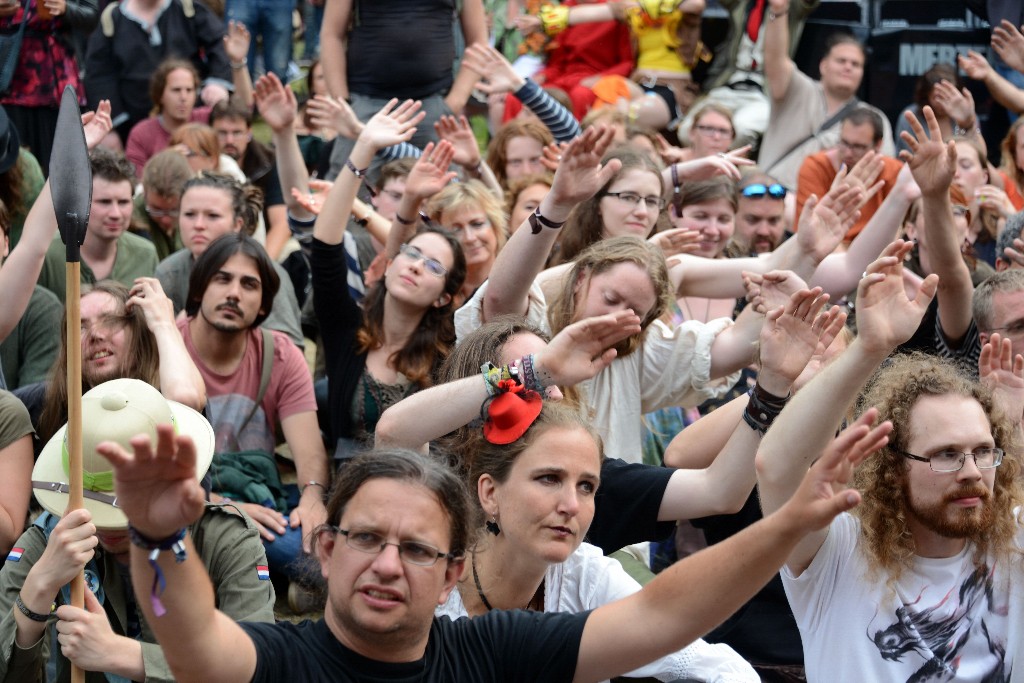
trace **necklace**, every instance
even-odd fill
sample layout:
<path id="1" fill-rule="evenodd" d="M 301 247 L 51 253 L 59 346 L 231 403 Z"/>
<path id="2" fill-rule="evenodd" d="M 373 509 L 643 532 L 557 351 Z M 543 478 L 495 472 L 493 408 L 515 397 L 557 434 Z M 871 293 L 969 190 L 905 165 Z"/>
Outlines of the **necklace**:
<path id="1" fill-rule="evenodd" d="M 494 610 L 483 591 L 475 565 L 475 554 L 473 554 L 471 561 L 471 568 L 476 590 L 481 602 L 488 611 Z M 544 587 L 543 580 L 537 590 L 523 609 L 529 610 L 537 598 L 539 593 L 543 597 Z"/>

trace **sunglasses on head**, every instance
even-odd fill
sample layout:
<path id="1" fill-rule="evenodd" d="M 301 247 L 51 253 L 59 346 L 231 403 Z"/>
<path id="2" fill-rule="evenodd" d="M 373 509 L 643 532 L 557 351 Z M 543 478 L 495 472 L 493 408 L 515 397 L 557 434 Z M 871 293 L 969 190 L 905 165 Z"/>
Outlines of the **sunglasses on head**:
<path id="1" fill-rule="evenodd" d="M 785 198 L 787 194 L 786 188 L 780 184 L 776 183 L 770 185 L 760 184 L 753 184 L 746 187 L 741 190 L 742 196 L 750 198 L 761 198 L 767 195 L 776 200 Z"/>

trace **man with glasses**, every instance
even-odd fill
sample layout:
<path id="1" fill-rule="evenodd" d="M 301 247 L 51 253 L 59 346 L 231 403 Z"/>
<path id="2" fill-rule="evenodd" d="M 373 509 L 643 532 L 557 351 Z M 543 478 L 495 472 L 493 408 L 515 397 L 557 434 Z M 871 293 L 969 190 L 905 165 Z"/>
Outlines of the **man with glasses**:
<path id="1" fill-rule="evenodd" d="M 134 197 L 133 224 L 143 228 L 157 250 L 158 259 L 162 260 L 183 247 L 178 229 L 178 212 L 181 194 L 185 184 L 194 174 L 186 158 L 174 150 L 165 150 L 153 156 L 145 165 L 142 177 L 143 191 Z"/>
<path id="2" fill-rule="evenodd" d="M 885 130 L 881 115 L 864 105 L 859 105 L 846 113 L 841 120 L 839 138 L 835 147 L 806 156 L 799 170 L 796 203 L 798 217 L 807 199 L 813 194 L 821 198 L 828 191 L 841 169 L 846 168 L 850 181 L 862 184 L 866 191 L 879 180 L 885 183 L 873 196 L 868 197 L 860 209 L 862 215 L 846 234 L 845 241 L 849 242 L 863 229 L 895 185 L 896 178 L 903 165 L 898 159 L 882 155 L 881 151 Z"/>
<path id="3" fill-rule="evenodd" d="M 816 81 L 799 70 L 789 54 L 790 38 L 787 17 L 791 10 L 791 0 L 768 0 L 767 19 L 764 29 L 764 68 L 766 87 L 771 101 L 768 127 L 763 137 L 758 160 L 760 165 L 790 190 L 796 189 L 800 164 L 806 156 L 835 145 L 838 139 L 840 113 L 857 105 L 856 92 L 860 88 L 864 72 L 866 55 L 863 45 L 848 33 L 834 33 L 826 42 L 825 53 L 819 64 L 820 80 Z M 894 155 L 895 149 L 889 122 L 883 117 L 883 154 Z"/>
<path id="4" fill-rule="evenodd" d="M 973 295 L 972 308 L 973 317 L 982 343 L 987 342 L 991 335 L 996 333 L 1011 341 L 1014 356 L 1019 354 L 1024 355 L 1024 269 L 1012 268 L 995 273 L 976 287 Z"/>
<path id="5" fill-rule="evenodd" d="M 735 251 L 734 256 L 752 256 L 773 251 L 782 241 L 787 225 L 785 219 L 785 198 L 787 194 L 787 189 L 769 175 L 755 171 L 740 182 L 734 233 L 730 250 Z"/>
<path id="6" fill-rule="evenodd" d="M 886 357 L 916 329 L 940 281 L 931 274 L 914 294 L 905 292 L 902 262 L 911 245 L 897 241 L 868 269 L 857 294 L 858 336 L 847 349 L 793 397 L 762 441 L 757 463 L 760 499 L 765 513 L 774 512 L 795 489 L 810 463 L 824 450 L 867 380 L 867 386 L 855 405 L 860 417 L 847 429 L 864 443 L 883 447 L 855 470 L 854 481 L 865 500 L 854 514 L 841 514 L 826 529 L 810 534 L 787 560 L 781 576 L 803 640 L 807 680 L 852 681 L 939 680 L 1008 680 L 1018 649 L 1023 603 L 1017 598 L 1024 576 L 1020 556 L 1022 537 L 1017 509 L 1024 500 L 1017 449 L 1020 415 L 1007 416 L 1005 398 L 1013 380 L 1012 361 L 996 348 L 981 368 L 989 390 L 947 361 L 922 354 Z"/>

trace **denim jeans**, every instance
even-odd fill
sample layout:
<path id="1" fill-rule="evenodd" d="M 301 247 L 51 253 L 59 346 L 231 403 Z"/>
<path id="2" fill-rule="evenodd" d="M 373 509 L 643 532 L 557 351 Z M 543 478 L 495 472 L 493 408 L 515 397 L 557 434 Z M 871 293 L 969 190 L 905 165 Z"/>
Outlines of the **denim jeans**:
<path id="1" fill-rule="evenodd" d="M 285 576 L 291 581 L 299 577 L 309 568 L 308 559 L 303 555 L 302 545 L 303 531 L 301 526 L 292 529 L 288 524 L 284 534 L 275 534 L 276 538 L 272 541 L 262 540 L 271 572 Z M 298 505 L 299 494 L 297 486 L 293 484 L 284 487 L 288 495 L 288 513 Z"/>
<path id="2" fill-rule="evenodd" d="M 248 58 L 250 74 L 255 81 L 257 75 L 254 71 L 256 66 L 257 37 L 262 38 L 264 68 L 268 73 L 272 72 L 285 82 L 287 69 L 292 52 L 292 14 L 295 8 L 295 0 L 226 0 L 226 19 L 241 22 L 247 27 L 253 37 Z"/>
<path id="3" fill-rule="evenodd" d="M 314 6 L 310 0 L 306 0 L 303 13 L 305 26 L 304 33 L 304 40 L 303 59 L 312 60 L 319 56 L 320 30 L 324 14 L 324 5 Z"/>

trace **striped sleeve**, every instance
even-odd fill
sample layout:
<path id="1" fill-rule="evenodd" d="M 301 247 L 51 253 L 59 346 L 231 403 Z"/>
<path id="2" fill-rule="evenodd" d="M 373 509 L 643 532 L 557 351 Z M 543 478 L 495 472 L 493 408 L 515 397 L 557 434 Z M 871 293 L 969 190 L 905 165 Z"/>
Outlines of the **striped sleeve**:
<path id="1" fill-rule="evenodd" d="M 541 121 L 548 127 L 557 142 L 568 142 L 581 134 L 581 128 L 573 115 L 542 88 L 528 77 L 523 86 L 514 94 L 523 104 L 536 114 Z"/>

